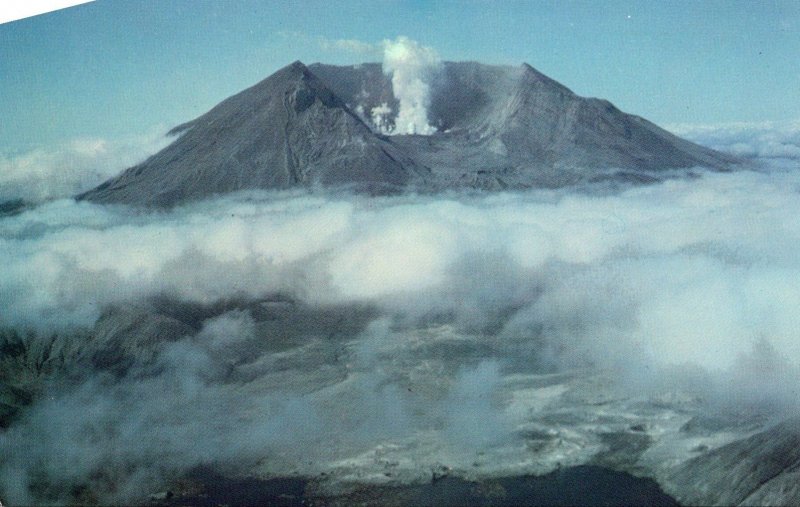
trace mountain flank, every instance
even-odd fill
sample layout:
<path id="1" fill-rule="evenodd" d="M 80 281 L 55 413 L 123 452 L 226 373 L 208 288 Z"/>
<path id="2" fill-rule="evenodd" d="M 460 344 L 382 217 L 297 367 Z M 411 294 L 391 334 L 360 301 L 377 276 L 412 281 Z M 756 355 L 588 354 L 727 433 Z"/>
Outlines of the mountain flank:
<path id="1" fill-rule="evenodd" d="M 623 113 L 606 100 L 581 97 L 526 64 L 516 67 L 487 65 L 474 62 L 445 62 L 430 80 L 431 98 L 427 119 L 438 130 L 431 135 L 385 135 L 397 117 L 398 102 L 393 93 L 391 79 L 377 63 L 352 66 L 305 65 L 297 60 L 257 84 L 221 102 L 205 114 L 170 131 L 177 137 L 174 142 L 142 163 L 78 197 L 95 202 L 153 206 L 168 206 L 245 189 L 342 188 L 375 194 L 407 191 L 430 192 L 462 188 L 497 189 L 563 186 L 606 178 L 651 181 L 660 170 L 699 167 L 724 171 L 736 165 L 737 159 L 683 140 L 640 117 Z M 385 111 L 377 125 L 374 110 Z"/>

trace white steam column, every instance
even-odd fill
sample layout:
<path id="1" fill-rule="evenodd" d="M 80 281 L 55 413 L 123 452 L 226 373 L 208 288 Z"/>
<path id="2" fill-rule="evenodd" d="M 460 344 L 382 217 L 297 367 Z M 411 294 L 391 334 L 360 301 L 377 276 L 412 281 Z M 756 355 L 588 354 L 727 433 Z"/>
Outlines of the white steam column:
<path id="1" fill-rule="evenodd" d="M 430 79 L 440 66 L 441 61 L 437 53 L 431 48 L 424 46 L 403 36 L 399 36 L 395 41 L 385 40 L 383 43 L 384 49 L 383 72 L 392 75 L 392 82 L 393 92 L 399 103 L 399 109 L 393 130 L 384 133 L 399 134 L 411 134 L 430 135 L 437 130 L 428 123 L 428 108 L 430 104 Z M 378 111 L 372 110 L 373 117 L 377 114 L 381 116 L 386 114 L 385 110 Z"/>

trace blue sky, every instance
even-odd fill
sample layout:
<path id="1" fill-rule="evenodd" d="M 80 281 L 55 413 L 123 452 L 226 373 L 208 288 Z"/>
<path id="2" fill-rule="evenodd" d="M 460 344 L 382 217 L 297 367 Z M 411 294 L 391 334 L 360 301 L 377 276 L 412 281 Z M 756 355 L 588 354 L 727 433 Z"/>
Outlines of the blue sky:
<path id="1" fill-rule="evenodd" d="M 440 2 L 375 0 L 279 2 L 246 0 L 101 0 L 90 4 L 0 25 L 0 152 L 18 152 L 82 137 L 118 138 L 142 133 L 156 125 L 171 126 L 200 115 L 222 99 L 260 80 L 291 61 L 345 63 L 380 60 L 380 53 L 344 50 L 337 39 L 374 43 L 403 34 L 437 50 L 443 59 L 515 64 L 525 61 L 583 95 L 607 98 L 625 111 L 639 114 L 660 124 L 746 122 L 800 119 L 800 1 L 582 1 L 528 2 L 466 1 Z"/>

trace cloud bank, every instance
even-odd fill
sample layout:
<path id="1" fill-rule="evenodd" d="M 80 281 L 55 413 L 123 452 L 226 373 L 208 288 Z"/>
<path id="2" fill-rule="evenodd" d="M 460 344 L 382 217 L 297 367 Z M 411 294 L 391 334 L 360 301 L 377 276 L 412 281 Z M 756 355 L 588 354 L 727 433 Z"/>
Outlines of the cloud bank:
<path id="1" fill-rule="evenodd" d="M 496 396 L 506 367 L 553 372 L 587 367 L 613 371 L 624 389 L 677 389 L 689 383 L 706 398 L 731 406 L 765 405 L 775 412 L 800 410 L 800 340 L 800 224 L 787 218 L 800 214 L 800 173 L 796 166 L 759 172 L 712 173 L 614 192 L 551 190 L 475 195 L 404 196 L 377 198 L 337 194 L 247 192 L 157 212 L 57 199 L 0 220 L 0 349 L 0 403 L 7 405 L 17 389 L 31 388 L 32 399 L 0 433 L 0 498 L 11 503 L 130 502 L 163 486 L 165 480 L 207 463 L 250 470 L 266 461 L 279 469 L 330 458 L 331 447 L 363 451 L 429 431 L 442 431 L 444 448 L 481 450 L 513 436 L 514 422 L 504 416 Z"/>
<path id="2" fill-rule="evenodd" d="M 168 213 L 142 213 L 123 208 L 59 200 L 0 221 L 0 250 L 7 264 L 0 276 L 1 325 L 14 328 L 49 328 L 67 325 L 91 326 L 104 307 L 162 293 L 203 304 L 237 294 L 251 297 L 284 292 L 315 303 L 367 302 L 418 317 L 436 307 L 466 320 L 512 301 L 519 309 L 513 322 L 526 315 L 577 345 L 576 318 L 594 322 L 587 344 L 607 332 L 665 363 L 690 362 L 712 368 L 728 367 L 757 340 L 765 337 L 790 357 L 800 359 L 800 346 L 794 346 L 794 308 L 800 297 L 794 285 L 799 267 L 796 243 L 800 229 L 784 218 L 798 210 L 798 176 L 793 172 L 762 174 L 743 172 L 730 175 L 704 175 L 700 180 L 677 180 L 603 196 L 538 191 L 469 198 L 402 197 L 385 199 L 252 193 L 189 205 Z"/>
<path id="3" fill-rule="evenodd" d="M 675 125 L 670 128 L 675 133 L 700 144 L 722 151 L 749 158 L 767 159 L 773 161 L 783 159 L 793 161 L 800 159 L 800 121 L 789 121 L 785 122 L 737 123 L 704 126 L 690 125 Z"/>
<path id="4" fill-rule="evenodd" d="M 136 364 L 120 377 L 103 369 L 45 387 L 46 394 L 0 435 L 0 487 L 6 500 L 15 502 L 64 501 L 63 484 L 84 485 L 105 501 L 129 501 L 166 477 L 208 462 L 252 464 L 267 455 L 272 460 L 312 460 L 325 446 L 320 437 L 334 435 L 357 448 L 444 424 L 451 444 L 460 447 L 490 445 L 510 432 L 491 398 L 509 356 L 556 370 L 590 366 L 609 369 L 636 386 L 671 383 L 697 370 L 712 382 L 706 394 L 737 403 L 769 401 L 792 411 L 800 408 L 789 379 L 799 380 L 800 226 L 785 217 L 800 213 L 800 173 L 796 172 L 708 174 L 693 180 L 676 180 L 608 195 L 539 191 L 478 196 L 366 198 L 353 196 L 247 193 L 153 214 L 61 200 L 0 220 L 0 252 L 6 261 L 0 276 L 0 327 L 30 331 L 28 347 L 55 333 L 67 337 L 61 350 L 93 348 L 90 329 L 109 305 L 124 306 L 159 295 L 200 306 L 234 298 L 255 300 L 270 294 L 287 294 L 313 308 L 364 306 L 372 308 L 371 323 L 339 350 L 343 365 L 330 370 L 325 346 L 315 338 L 297 352 L 296 372 L 269 388 L 274 369 L 265 350 L 292 327 L 267 332 L 248 309 L 230 310 L 156 344 L 151 359 Z M 410 353 L 441 329 L 491 343 L 498 358 L 475 363 L 466 356 L 451 374 L 435 374 L 426 385 L 439 386 L 428 394 L 407 391 L 408 373 L 424 377 L 433 373 L 411 367 L 425 357 Z M 308 391 L 291 389 L 290 383 L 328 371 L 337 378 Z M 488 433 L 480 421 L 494 421 Z M 347 398 L 346 414 L 337 403 Z"/>
<path id="5" fill-rule="evenodd" d="M 165 136 L 166 129 L 158 127 L 143 135 L 121 140 L 109 140 L 97 138 L 76 139 L 56 147 L 36 149 L 22 154 L 6 155 L 0 154 L 0 201 L 20 199 L 30 202 L 41 202 L 52 199 L 69 197 L 90 189 L 161 149 L 174 139 Z"/>

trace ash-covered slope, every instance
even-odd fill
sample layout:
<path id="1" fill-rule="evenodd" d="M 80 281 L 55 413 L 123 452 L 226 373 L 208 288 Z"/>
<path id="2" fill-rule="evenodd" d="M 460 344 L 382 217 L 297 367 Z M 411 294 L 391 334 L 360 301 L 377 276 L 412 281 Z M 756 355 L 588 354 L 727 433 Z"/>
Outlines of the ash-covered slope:
<path id="1" fill-rule="evenodd" d="M 670 490 L 674 492 L 684 505 L 796 505 L 800 497 L 800 420 L 792 418 L 768 429 L 696 457 L 681 465 L 663 481 Z"/>
<path id="2" fill-rule="evenodd" d="M 629 176 L 638 171 L 652 172 L 671 168 L 704 167 L 723 171 L 737 162 L 734 158 L 683 140 L 640 117 L 623 113 L 608 101 L 580 96 L 526 64 L 516 67 L 486 65 L 474 62 L 446 62 L 434 78 L 429 121 L 440 131 L 431 136 L 394 136 L 394 140 L 416 159 L 433 170 L 432 185 L 446 188 L 455 186 L 498 187 L 559 186 L 610 175 L 607 170 L 622 171 Z M 315 64 L 309 68 L 330 86 L 332 90 L 354 109 L 368 112 L 385 102 L 396 112 L 398 103 L 392 99 L 390 77 L 382 75 L 378 64 L 343 67 Z"/>
<path id="3" fill-rule="evenodd" d="M 258 84 L 226 100 L 202 116 L 171 131 L 181 136 L 164 150 L 78 198 L 96 201 L 165 206 L 221 193 L 252 188 L 279 189 L 294 187 L 348 187 L 359 191 L 384 192 L 407 188 L 423 191 L 463 188 L 523 188 L 535 186 L 559 186 L 617 176 L 638 179 L 652 178 L 652 171 L 700 166 L 722 171 L 737 160 L 681 139 L 638 117 L 623 113 L 607 101 L 583 98 L 524 63 L 519 67 L 485 65 L 472 62 L 445 63 L 430 77 L 431 101 L 427 119 L 438 131 L 432 135 L 382 135 L 397 117 L 398 107 L 390 79 L 377 63 L 342 67 L 294 62 Z M 379 107 L 390 111 L 381 117 L 382 125 L 374 124 L 372 111 Z"/>
<path id="4" fill-rule="evenodd" d="M 252 188 L 287 188 L 297 186 L 354 186 L 358 191 L 383 192 L 406 186 L 416 175 L 418 167 L 383 136 L 377 136 L 321 81 L 300 62 L 294 62 L 252 87 L 227 99 L 202 116 L 172 130 L 170 134 L 182 134 L 176 141 L 147 160 L 79 197 L 93 201 L 166 206 L 211 195 Z"/>

